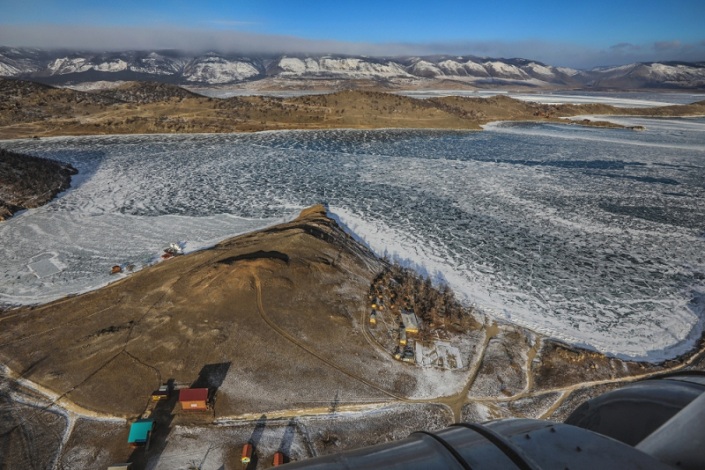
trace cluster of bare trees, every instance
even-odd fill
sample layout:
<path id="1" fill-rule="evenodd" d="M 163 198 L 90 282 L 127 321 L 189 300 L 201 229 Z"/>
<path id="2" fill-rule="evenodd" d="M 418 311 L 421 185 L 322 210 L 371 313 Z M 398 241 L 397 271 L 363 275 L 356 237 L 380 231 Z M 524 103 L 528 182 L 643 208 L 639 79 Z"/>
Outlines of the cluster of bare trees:
<path id="1" fill-rule="evenodd" d="M 392 264 L 377 276 L 371 285 L 370 292 L 371 303 L 375 304 L 382 310 L 387 310 L 398 316 L 402 310 L 414 311 L 419 319 L 419 330 L 420 339 L 434 331 L 441 330 L 458 332 L 476 328 L 480 326 L 473 314 L 473 308 L 464 307 L 455 297 L 452 290 L 445 284 L 439 288 L 434 287 L 430 278 L 425 278 L 410 269 L 401 266 L 397 264 Z"/>

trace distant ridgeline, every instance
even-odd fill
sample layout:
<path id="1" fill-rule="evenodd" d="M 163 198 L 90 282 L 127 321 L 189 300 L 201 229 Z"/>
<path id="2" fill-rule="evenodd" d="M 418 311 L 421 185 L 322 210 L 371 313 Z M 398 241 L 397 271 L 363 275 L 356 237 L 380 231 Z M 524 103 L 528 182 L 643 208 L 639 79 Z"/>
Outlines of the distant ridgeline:
<path id="1" fill-rule="evenodd" d="M 99 81 L 151 80 L 186 85 L 219 85 L 268 79 L 295 80 L 309 79 L 364 80 L 395 82 L 448 80 L 480 87 L 524 86 L 531 87 L 580 87 L 622 89 L 649 88 L 673 88 L 690 89 L 705 88 L 705 63 L 666 62 L 662 63 L 641 63 L 584 70 L 553 66 L 532 60 L 519 58 L 508 59 L 468 56 L 378 57 L 335 55 L 232 55 L 209 52 L 201 55 L 186 54 L 176 51 L 126 51 L 118 52 L 58 51 L 0 47 L 0 76 L 31 79 L 53 84 L 64 84 Z"/>

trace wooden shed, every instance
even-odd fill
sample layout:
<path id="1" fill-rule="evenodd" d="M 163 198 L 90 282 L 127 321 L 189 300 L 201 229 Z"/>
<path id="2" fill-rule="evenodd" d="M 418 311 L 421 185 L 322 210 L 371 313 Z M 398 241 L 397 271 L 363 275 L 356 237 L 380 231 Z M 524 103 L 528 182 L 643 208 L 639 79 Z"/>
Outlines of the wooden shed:
<path id="1" fill-rule="evenodd" d="M 285 463 L 285 459 L 284 455 L 281 451 L 277 451 L 274 455 L 272 463 L 272 467 L 276 467 L 284 464 Z"/>
<path id="2" fill-rule="evenodd" d="M 187 389 L 183 389 L 179 391 L 179 402 L 181 405 L 183 410 L 204 411 L 208 409 L 208 400 L 209 392 L 208 388 L 189 388 Z"/>

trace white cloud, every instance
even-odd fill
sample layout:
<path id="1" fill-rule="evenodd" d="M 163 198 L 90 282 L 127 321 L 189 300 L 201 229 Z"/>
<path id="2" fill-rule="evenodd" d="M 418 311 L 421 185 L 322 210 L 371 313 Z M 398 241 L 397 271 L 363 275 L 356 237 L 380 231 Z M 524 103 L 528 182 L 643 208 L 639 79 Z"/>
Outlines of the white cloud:
<path id="1" fill-rule="evenodd" d="M 556 43 L 538 40 L 512 41 L 467 41 L 424 43 L 360 43 L 331 40 L 313 40 L 290 36 L 265 35 L 248 32 L 228 30 L 189 29 L 174 27 L 108 27 L 41 25 L 0 25 L 0 45 L 59 49 L 124 50 L 170 49 L 191 52 L 215 51 L 227 53 L 259 53 L 263 54 L 300 53 L 322 54 L 329 53 L 378 56 L 432 55 L 437 54 L 468 55 L 509 58 L 519 57 L 541 61 L 553 65 L 587 68 L 599 65 L 617 65 L 639 61 L 677 60 L 696 61 L 705 61 L 705 41 L 689 44 L 671 40 L 666 40 L 648 44 L 619 43 L 605 49 L 600 49 L 568 43 Z"/>

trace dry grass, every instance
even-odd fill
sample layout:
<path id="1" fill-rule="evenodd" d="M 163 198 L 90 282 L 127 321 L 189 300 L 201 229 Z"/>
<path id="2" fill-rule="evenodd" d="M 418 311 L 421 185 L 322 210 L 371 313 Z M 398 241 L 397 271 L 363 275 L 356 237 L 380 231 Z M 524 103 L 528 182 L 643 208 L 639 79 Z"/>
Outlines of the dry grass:
<path id="1" fill-rule="evenodd" d="M 705 103 L 649 109 L 627 109 L 601 105 L 550 105 L 525 102 L 502 96 L 487 98 L 449 97 L 422 100 L 376 91 L 353 90 L 291 98 L 278 98 L 254 96 L 225 99 L 206 98 L 172 85 L 148 83 L 129 83 L 115 89 L 96 92 L 82 92 L 65 89 L 56 89 L 32 83 L 13 80 L 0 80 L 0 138 L 18 138 L 38 136 L 155 133 L 217 133 L 287 129 L 380 128 L 423 128 L 479 130 L 484 123 L 499 120 L 557 121 L 561 117 L 589 114 L 615 114 L 677 116 L 705 114 Z M 603 123 L 583 122 L 584 125 L 606 125 Z"/>
<path id="2" fill-rule="evenodd" d="M 104 289 L 34 308 L 22 308 L 0 318 L 0 357 L 11 369 L 94 411 L 123 416 L 137 417 L 144 410 L 149 394 L 168 378 L 183 386 L 194 383 L 205 365 L 228 363 L 227 377 L 218 394 L 215 409 L 217 416 L 270 412 L 282 409 L 328 407 L 341 389 L 340 405 L 346 404 L 350 399 L 375 402 L 388 400 L 395 379 L 406 374 L 406 369 L 386 356 L 375 353 L 361 336 L 353 334 L 359 317 L 365 309 L 366 291 L 381 263 L 316 211 L 294 222 L 227 241 L 214 248 L 173 259 L 134 274 Z M 394 371 L 381 377 L 376 372 L 386 366 Z"/>

